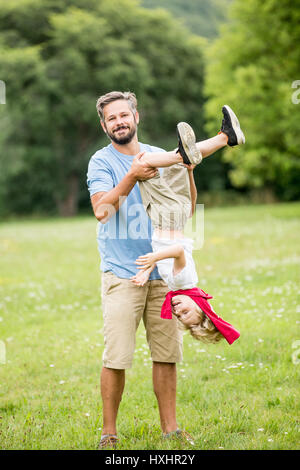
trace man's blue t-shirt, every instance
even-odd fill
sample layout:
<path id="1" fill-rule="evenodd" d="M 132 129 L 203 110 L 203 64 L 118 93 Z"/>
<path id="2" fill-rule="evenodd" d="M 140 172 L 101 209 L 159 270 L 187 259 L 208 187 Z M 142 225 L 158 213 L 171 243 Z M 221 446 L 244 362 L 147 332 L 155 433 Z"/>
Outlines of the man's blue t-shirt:
<path id="1" fill-rule="evenodd" d="M 100 269 L 105 272 L 110 270 L 117 276 L 121 278 L 130 278 L 135 275 L 138 271 L 135 261 L 140 255 L 145 254 L 152 251 L 151 238 L 153 229 L 150 220 L 143 207 L 139 187 L 137 182 L 117 212 L 104 224 L 98 222 L 97 239 L 101 260 Z M 91 157 L 88 168 L 87 179 L 88 188 L 91 196 L 98 192 L 107 192 L 114 188 L 124 177 L 129 170 L 131 166 L 134 156 L 128 156 L 117 151 L 111 143 L 108 146 L 98 151 Z M 140 143 L 140 151 L 154 152 L 163 150 L 155 147 Z M 161 279 L 156 267 L 151 274 L 150 279 Z"/>

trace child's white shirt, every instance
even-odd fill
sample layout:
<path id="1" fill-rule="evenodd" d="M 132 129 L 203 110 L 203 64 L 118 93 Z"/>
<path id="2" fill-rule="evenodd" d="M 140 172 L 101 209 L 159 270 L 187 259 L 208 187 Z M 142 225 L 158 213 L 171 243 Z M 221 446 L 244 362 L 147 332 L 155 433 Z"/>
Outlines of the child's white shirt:
<path id="1" fill-rule="evenodd" d="M 176 245 L 180 244 L 183 246 L 185 255 L 186 263 L 185 267 L 176 275 L 173 274 L 174 259 L 170 258 L 158 261 L 157 264 L 158 270 L 161 277 L 166 283 L 168 285 L 169 289 L 173 291 L 181 289 L 191 289 L 198 286 L 198 278 L 192 254 L 193 248 L 193 240 L 189 238 L 178 238 L 174 239 L 164 238 L 160 238 L 153 232 L 152 241 L 152 246 L 153 252 L 157 252 L 176 244 Z"/>

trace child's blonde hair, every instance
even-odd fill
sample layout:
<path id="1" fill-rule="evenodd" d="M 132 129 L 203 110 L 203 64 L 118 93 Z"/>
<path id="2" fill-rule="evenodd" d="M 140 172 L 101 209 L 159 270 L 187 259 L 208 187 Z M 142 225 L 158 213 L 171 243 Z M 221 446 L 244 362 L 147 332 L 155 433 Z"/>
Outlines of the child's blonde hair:
<path id="1" fill-rule="evenodd" d="M 211 320 L 205 314 L 200 308 L 199 306 L 195 306 L 199 319 L 199 323 L 190 326 L 184 325 L 184 329 L 189 330 L 192 337 L 205 343 L 216 343 L 223 339 L 223 336 L 215 326 Z"/>

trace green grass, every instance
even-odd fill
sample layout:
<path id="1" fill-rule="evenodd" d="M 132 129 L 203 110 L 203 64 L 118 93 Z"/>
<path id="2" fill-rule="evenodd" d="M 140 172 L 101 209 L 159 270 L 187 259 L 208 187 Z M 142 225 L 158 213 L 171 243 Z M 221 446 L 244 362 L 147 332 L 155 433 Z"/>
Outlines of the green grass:
<path id="1" fill-rule="evenodd" d="M 294 342 L 299 340 L 300 286 L 299 263 L 300 203 L 268 206 L 253 206 L 205 210 L 205 241 L 203 249 L 195 252 L 200 287 L 214 296 L 212 303 L 215 311 L 241 331 L 241 337 L 231 347 L 224 341 L 216 345 L 208 345 L 197 342 L 184 334 L 184 362 L 178 365 L 178 423 L 194 436 L 197 449 L 299 449 L 299 365 L 292 358 Z M 96 221 L 92 216 L 67 220 L 13 221 L 2 223 L 0 229 L 0 339 L 6 347 L 6 363 L 0 364 L 0 449 L 96 449 L 102 424 L 99 379 L 103 346 L 100 292 L 99 258 L 96 243 Z M 161 440 L 157 402 L 152 391 L 151 362 L 142 324 L 137 333 L 137 346 L 133 368 L 126 372 L 127 381 L 118 421 L 121 449 L 184 449 L 181 443 Z"/>

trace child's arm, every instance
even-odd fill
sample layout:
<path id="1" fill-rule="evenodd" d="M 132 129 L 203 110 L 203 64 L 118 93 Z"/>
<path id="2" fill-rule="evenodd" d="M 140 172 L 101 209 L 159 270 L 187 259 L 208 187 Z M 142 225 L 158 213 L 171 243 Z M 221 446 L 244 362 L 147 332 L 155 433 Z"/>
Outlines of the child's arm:
<path id="1" fill-rule="evenodd" d="M 193 174 L 193 170 L 195 167 L 195 165 L 191 165 L 189 169 L 188 167 L 188 173 L 190 185 L 190 189 L 191 203 L 192 207 L 191 208 L 191 212 L 190 217 L 192 217 L 195 211 L 197 198 L 197 189 L 195 183 Z"/>
<path id="2" fill-rule="evenodd" d="M 195 211 L 197 199 L 197 189 L 195 183 L 193 172 L 193 171 L 196 166 L 197 165 L 190 165 L 182 164 L 187 168 L 190 186 L 190 190 L 191 208 L 191 212 L 189 217 L 192 217 Z"/>
<path id="3" fill-rule="evenodd" d="M 167 248 L 154 253 L 149 253 L 141 256 L 134 262 L 138 265 L 138 269 L 147 269 L 153 266 L 158 261 L 169 258 L 174 258 L 174 262 L 173 271 L 174 275 L 178 274 L 186 265 L 186 262 L 183 245 L 177 244 Z"/>
<path id="4" fill-rule="evenodd" d="M 153 271 L 156 265 L 157 264 L 153 264 L 150 268 L 147 268 L 143 270 L 139 270 L 137 274 L 134 276 L 130 278 L 132 283 L 136 285 L 137 286 L 143 286 L 148 281 L 152 271 Z"/>

